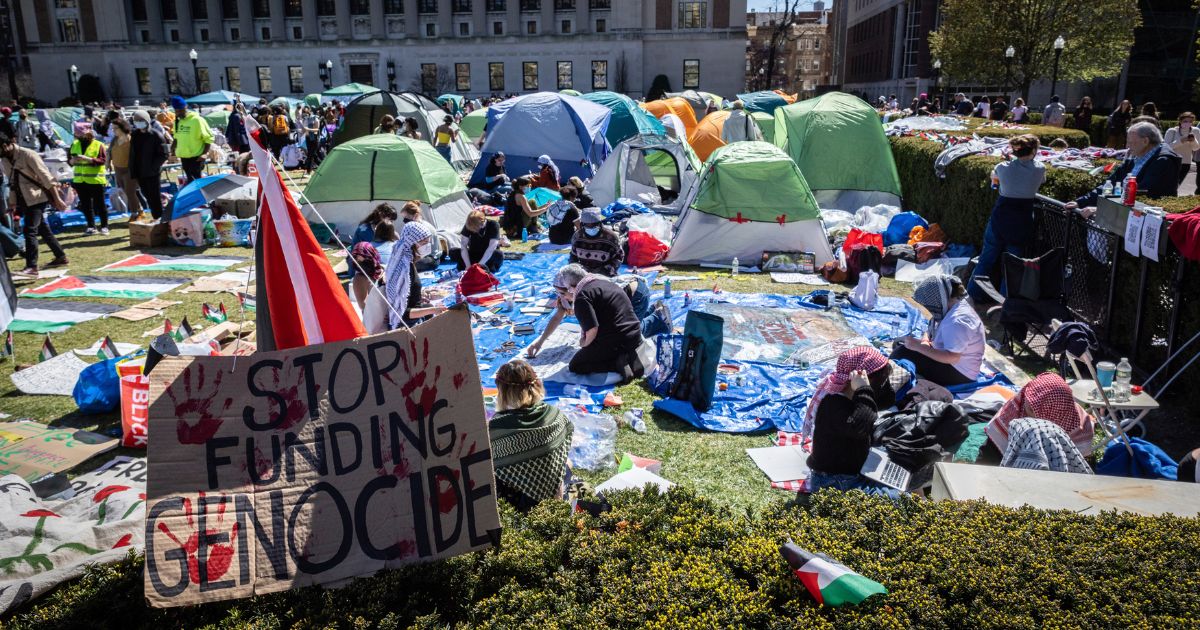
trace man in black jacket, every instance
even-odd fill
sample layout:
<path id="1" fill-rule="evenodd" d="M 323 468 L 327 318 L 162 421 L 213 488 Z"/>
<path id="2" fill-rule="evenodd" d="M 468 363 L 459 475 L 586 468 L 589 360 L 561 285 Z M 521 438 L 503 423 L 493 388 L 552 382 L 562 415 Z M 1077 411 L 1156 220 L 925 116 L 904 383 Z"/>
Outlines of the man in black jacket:
<path id="1" fill-rule="evenodd" d="M 162 218 L 163 212 L 160 183 L 161 179 L 161 169 L 167 158 L 167 139 L 151 127 L 149 115 L 144 111 L 138 110 L 133 113 L 134 130 L 131 134 L 129 164 L 130 175 L 138 182 L 139 187 L 153 218 L 157 220 Z"/>
<path id="2" fill-rule="evenodd" d="M 1131 126 L 1127 133 L 1128 156 L 1120 166 L 1114 170 L 1107 180 L 1114 184 L 1123 183 L 1126 177 L 1132 174 L 1137 178 L 1137 193 L 1157 198 L 1177 195 L 1181 158 L 1163 143 L 1163 137 L 1157 125 L 1142 121 Z M 1102 184 L 1087 194 L 1065 205 L 1067 209 L 1079 208 L 1081 214 L 1088 218 L 1096 212 L 1095 204 L 1101 193 Z"/>

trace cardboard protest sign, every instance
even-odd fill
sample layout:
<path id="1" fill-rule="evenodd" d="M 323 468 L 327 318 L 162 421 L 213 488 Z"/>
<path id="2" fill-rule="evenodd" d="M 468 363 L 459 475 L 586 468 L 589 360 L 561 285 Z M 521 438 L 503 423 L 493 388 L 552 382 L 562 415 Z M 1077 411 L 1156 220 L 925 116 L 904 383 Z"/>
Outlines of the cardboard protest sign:
<path id="1" fill-rule="evenodd" d="M 499 543 L 499 526 L 492 464 L 481 389 L 467 311 L 455 309 L 414 328 L 354 340 L 237 357 L 165 357 L 150 375 L 150 478 L 147 491 L 145 590 L 150 605 L 164 607 L 238 598 L 314 584 L 333 584 L 388 568 L 453 556 Z"/>
<path id="2" fill-rule="evenodd" d="M 66 471 L 95 456 L 116 448 L 119 444 L 116 439 L 97 433 L 66 427 L 50 427 L 33 421 L 0 422 L 0 474 L 15 474 L 28 481 L 34 481 L 48 474 Z"/>

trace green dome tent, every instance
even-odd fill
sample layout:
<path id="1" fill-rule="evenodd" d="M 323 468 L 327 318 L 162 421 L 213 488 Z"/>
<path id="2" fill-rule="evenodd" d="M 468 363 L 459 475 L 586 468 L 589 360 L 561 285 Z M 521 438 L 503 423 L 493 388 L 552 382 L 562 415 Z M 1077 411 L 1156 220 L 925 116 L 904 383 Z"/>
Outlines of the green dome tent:
<path id="1" fill-rule="evenodd" d="M 329 100 L 336 99 L 345 102 L 361 95 L 379 91 L 379 88 L 364 84 L 352 82 L 334 87 L 321 93 L 322 100 Z"/>
<path id="2" fill-rule="evenodd" d="M 758 126 L 763 136 L 763 140 L 767 142 L 773 142 L 775 128 L 774 115 L 761 112 L 752 112 L 750 116 Z"/>
<path id="3" fill-rule="evenodd" d="M 747 141 L 734 143 L 718 148 L 704 165 L 700 178 L 684 206 L 666 262 L 675 264 L 728 263 L 735 257 L 747 265 L 757 264 L 764 251 L 813 252 L 818 265 L 834 259 L 814 196 L 798 167 L 782 150 L 766 142 Z"/>
<path id="4" fill-rule="evenodd" d="M 462 180 L 454 170 L 428 142 L 404 138 L 391 134 L 372 134 L 338 145 L 326 157 L 312 177 L 304 191 L 306 220 L 320 224 L 319 215 L 343 237 L 351 236 L 355 228 L 379 203 L 389 202 L 398 208 L 409 200 L 421 201 L 426 208 L 425 219 L 441 232 L 459 232 L 472 208 Z"/>
<path id="5" fill-rule="evenodd" d="M 465 135 L 473 142 L 478 140 L 483 134 L 487 124 L 487 112 L 489 108 L 476 109 L 462 118 L 459 123 L 460 131 Z"/>
<path id="6" fill-rule="evenodd" d="M 410 117 L 415 119 L 422 138 L 430 140 L 446 114 L 433 100 L 421 94 L 410 92 L 395 93 L 378 90 L 358 97 L 348 103 L 341 124 L 332 137 L 335 147 L 345 142 L 371 134 L 386 114 L 400 121 Z M 451 146 L 451 158 L 455 169 L 463 172 L 473 170 L 479 158 L 478 150 L 460 134 L 459 140 Z"/>
<path id="7" fill-rule="evenodd" d="M 855 96 L 840 92 L 831 92 L 821 96 L 776 109 L 775 118 L 774 144 L 784 150 L 797 164 L 822 207 L 843 209 L 853 211 L 862 206 L 883 204 L 896 206 L 900 204 L 901 191 L 898 174 L 889 143 L 885 135 L 877 113 L 870 105 Z"/>
<path id="8" fill-rule="evenodd" d="M 581 96 L 587 100 L 604 106 L 613 111 L 605 134 L 610 146 L 614 148 L 623 141 L 642 134 L 665 135 L 665 129 L 661 122 L 641 108 L 627 96 L 609 91 L 598 91 Z"/>

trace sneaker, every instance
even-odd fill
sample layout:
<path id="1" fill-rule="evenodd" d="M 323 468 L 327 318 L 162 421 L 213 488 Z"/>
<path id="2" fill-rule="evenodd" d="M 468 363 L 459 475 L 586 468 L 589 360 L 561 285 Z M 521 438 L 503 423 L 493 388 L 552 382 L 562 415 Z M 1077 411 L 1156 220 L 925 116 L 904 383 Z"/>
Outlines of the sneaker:
<path id="1" fill-rule="evenodd" d="M 35 265 L 30 267 L 27 267 L 20 272 L 20 275 L 31 276 L 36 277 L 38 274 L 38 269 Z"/>
<path id="2" fill-rule="evenodd" d="M 102 227 L 99 231 L 101 235 L 106 235 L 110 234 L 110 230 L 106 227 Z"/>
<path id="3" fill-rule="evenodd" d="M 56 257 L 56 258 L 46 265 L 47 268 L 51 268 L 58 267 L 67 266 L 69 263 L 68 259 L 64 256 Z"/>
<path id="4" fill-rule="evenodd" d="M 97 230 L 93 227 L 89 227 L 85 230 L 84 234 L 89 236 L 97 233 Z"/>

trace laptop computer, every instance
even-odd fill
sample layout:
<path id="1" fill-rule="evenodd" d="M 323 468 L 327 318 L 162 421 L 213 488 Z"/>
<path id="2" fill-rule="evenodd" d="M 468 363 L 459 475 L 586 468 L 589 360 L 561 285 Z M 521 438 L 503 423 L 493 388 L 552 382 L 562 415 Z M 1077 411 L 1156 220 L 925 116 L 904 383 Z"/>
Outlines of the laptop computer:
<path id="1" fill-rule="evenodd" d="M 909 471 L 890 460 L 887 451 L 881 448 L 874 447 L 869 450 L 867 459 L 860 471 L 862 475 L 875 481 L 902 491 L 907 491 L 912 479 L 912 475 Z"/>

